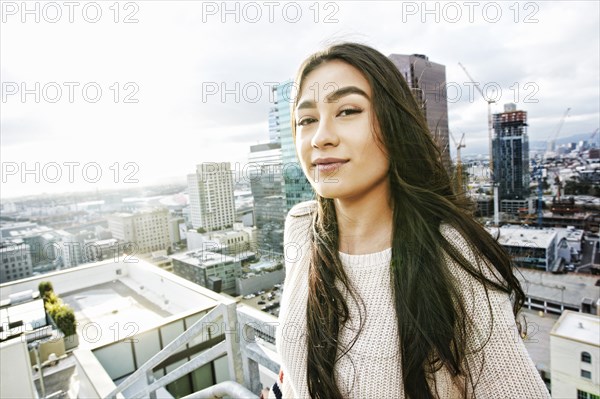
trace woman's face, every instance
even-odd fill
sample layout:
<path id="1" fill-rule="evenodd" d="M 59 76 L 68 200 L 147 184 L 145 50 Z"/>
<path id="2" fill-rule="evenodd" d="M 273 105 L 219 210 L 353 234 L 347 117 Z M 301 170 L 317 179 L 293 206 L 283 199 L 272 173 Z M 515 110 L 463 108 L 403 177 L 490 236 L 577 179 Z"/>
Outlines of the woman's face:
<path id="1" fill-rule="evenodd" d="M 372 91 L 368 82 L 358 70 L 345 62 L 334 60 L 321 65 L 307 75 L 303 83 L 295 111 L 296 135 L 295 142 L 302 168 L 312 186 L 319 195 L 326 198 L 349 199 L 358 199 L 366 195 L 389 192 L 388 174 L 389 164 L 387 156 L 376 141 L 378 126 L 372 126 L 375 119 L 372 103 Z"/>

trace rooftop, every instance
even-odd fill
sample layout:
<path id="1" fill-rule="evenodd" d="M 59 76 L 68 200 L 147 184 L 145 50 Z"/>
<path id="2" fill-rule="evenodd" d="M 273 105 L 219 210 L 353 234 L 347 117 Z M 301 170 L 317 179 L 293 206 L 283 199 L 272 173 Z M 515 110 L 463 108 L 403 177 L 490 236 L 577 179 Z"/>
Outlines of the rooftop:
<path id="1" fill-rule="evenodd" d="M 181 262 L 195 266 L 202 267 L 206 267 L 213 266 L 229 262 L 233 263 L 237 261 L 238 259 L 227 255 L 208 251 L 198 250 L 196 251 L 187 252 L 183 254 L 176 254 L 171 256 L 172 258 Z"/>
<path id="2" fill-rule="evenodd" d="M 526 295 L 535 298 L 543 299 L 557 303 L 562 303 L 573 306 L 580 307 L 583 298 L 589 298 L 596 302 L 600 295 L 598 288 L 595 284 L 599 280 L 597 276 L 577 273 L 561 274 L 554 274 L 543 271 L 526 268 L 519 268 L 515 274 L 521 283 Z"/>
<path id="3" fill-rule="evenodd" d="M 548 248 L 553 239 L 555 239 L 558 233 L 555 229 L 543 229 L 525 228 L 514 225 L 500 226 L 500 236 L 498 241 L 501 245 L 508 246 L 525 246 L 535 248 Z M 494 237 L 498 234 L 498 228 L 486 228 Z"/>
<path id="4" fill-rule="evenodd" d="M 600 343 L 599 339 L 600 335 L 600 317 L 598 316 L 570 311 L 565 311 L 561 316 L 550 333 L 551 335 L 578 341 L 598 347 L 600 347 Z"/>
<path id="5" fill-rule="evenodd" d="M 165 318 L 173 314 L 166 309 L 157 305 L 144 296 L 135 292 L 119 279 L 109 282 L 74 291 L 61 296 L 62 300 L 74 309 L 78 325 L 77 332 L 81 338 L 79 347 L 91 348 L 104 345 L 117 340 L 128 333 L 143 331 L 163 323 Z"/>

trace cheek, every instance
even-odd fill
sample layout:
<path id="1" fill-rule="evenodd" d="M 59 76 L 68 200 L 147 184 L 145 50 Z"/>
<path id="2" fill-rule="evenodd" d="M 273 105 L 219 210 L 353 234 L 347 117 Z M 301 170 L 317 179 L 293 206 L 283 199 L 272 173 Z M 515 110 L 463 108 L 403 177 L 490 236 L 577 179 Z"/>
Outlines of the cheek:
<path id="1" fill-rule="evenodd" d="M 303 164 L 305 159 L 310 158 L 310 142 L 305 138 L 298 136 L 297 135 L 296 139 L 295 144 L 298 157 Z"/>

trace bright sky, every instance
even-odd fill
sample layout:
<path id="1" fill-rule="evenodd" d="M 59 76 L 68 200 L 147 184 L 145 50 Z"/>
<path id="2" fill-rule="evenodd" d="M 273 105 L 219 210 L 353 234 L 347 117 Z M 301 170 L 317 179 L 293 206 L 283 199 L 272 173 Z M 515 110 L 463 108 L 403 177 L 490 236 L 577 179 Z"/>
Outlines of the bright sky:
<path id="1" fill-rule="evenodd" d="M 487 105 L 478 93 L 469 94 L 468 79 L 457 63 L 461 62 L 479 83 L 502 88 L 493 112 L 501 112 L 505 102 L 517 102 L 518 108 L 528 111 L 530 140 L 544 140 L 553 135 L 567 107 L 572 108 L 560 136 L 592 132 L 599 126 L 600 12 L 598 1 L 480 2 L 363 1 L 305 2 L 96 1 L 71 1 L 41 2 L 1 1 L 0 50 L 1 95 L 0 110 L 2 181 L 2 198 L 28 194 L 91 190 L 185 178 L 201 162 L 218 161 L 245 162 L 251 145 L 268 140 L 269 85 L 292 78 L 304 57 L 334 41 L 362 41 L 388 54 L 425 54 L 432 61 L 445 65 L 449 90 L 449 123 L 456 136 L 465 131 L 466 154 L 487 152 Z"/>

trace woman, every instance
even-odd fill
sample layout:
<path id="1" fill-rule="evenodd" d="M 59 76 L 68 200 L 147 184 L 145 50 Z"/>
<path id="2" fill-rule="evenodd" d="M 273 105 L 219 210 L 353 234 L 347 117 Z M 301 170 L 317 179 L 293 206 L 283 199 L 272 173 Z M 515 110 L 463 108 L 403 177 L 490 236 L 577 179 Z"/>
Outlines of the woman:
<path id="1" fill-rule="evenodd" d="M 292 129 L 301 166 L 316 193 L 316 201 L 298 204 L 288 214 L 285 231 L 286 275 L 276 346 L 281 357 L 281 373 L 269 396 L 279 398 L 449 398 L 466 397 L 489 398 L 550 398 L 523 344 L 515 318 L 525 298 L 505 251 L 469 214 L 468 204 L 455 195 L 424 118 L 404 79 L 392 62 L 376 50 L 360 44 L 346 43 L 331 47 L 306 59 L 295 81 L 299 91 L 292 106 Z"/>

